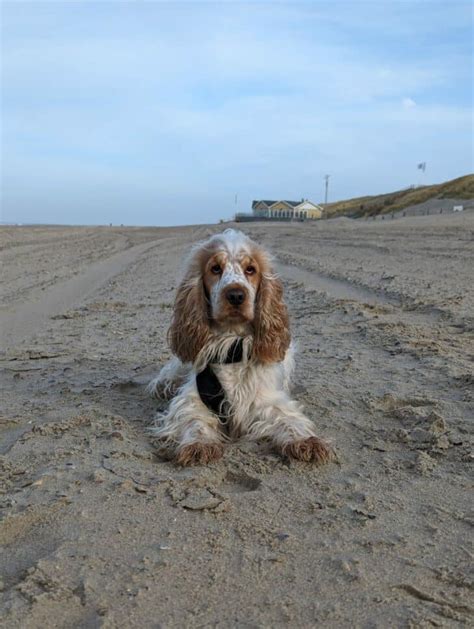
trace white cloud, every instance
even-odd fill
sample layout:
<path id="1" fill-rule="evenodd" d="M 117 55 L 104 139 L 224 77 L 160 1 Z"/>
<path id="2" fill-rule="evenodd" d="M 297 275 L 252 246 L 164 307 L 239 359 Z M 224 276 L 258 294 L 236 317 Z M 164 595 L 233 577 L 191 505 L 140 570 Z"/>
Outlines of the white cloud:
<path id="1" fill-rule="evenodd" d="M 404 97 L 402 100 L 402 105 L 404 109 L 412 109 L 417 106 L 417 104 L 412 98 L 408 97 Z"/>

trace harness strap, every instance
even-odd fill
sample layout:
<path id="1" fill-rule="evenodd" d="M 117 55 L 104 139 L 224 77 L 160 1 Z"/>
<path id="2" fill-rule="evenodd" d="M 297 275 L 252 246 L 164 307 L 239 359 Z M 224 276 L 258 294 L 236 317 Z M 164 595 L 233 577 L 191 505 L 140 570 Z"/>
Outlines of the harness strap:
<path id="1" fill-rule="evenodd" d="M 202 401 L 207 407 L 210 410 L 218 416 L 221 423 L 226 424 L 228 418 L 225 409 L 226 398 L 224 390 L 220 382 L 209 363 L 208 363 L 203 370 L 196 375 L 196 382 L 198 392 Z M 231 346 L 222 364 L 231 364 L 241 362 L 243 358 L 243 341 L 240 337 Z"/>

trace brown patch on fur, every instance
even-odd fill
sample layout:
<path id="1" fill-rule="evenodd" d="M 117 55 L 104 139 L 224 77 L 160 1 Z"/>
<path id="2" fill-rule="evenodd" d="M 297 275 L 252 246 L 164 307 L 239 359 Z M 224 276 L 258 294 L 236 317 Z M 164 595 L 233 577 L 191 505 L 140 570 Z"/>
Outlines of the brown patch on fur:
<path id="1" fill-rule="evenodd" d="M 180 448 L 175 459 L 176 463 L 182 466 L 205 465 L 221 458 L 224 450 L 222 445 L 217 443 L 208 444 L 196 442 Z"/>
<path id="2" fill-rule="evenodd" d="M 263 271 L 257 296 L 255 311 L 253 355 L 259 362 L 266 363 L 279 362 L 283 360 L 290 344 L 291 339 L 289 325 L 289 319 L 287 309 L 283 299 L 283 287 L 281 282 L 277 277 L 273 276 L 266 259 L 256 251 L 255 255 L 260 267 Z"/>
<path id="3" fill-rule="evenodd" d="M 318 465 L 327 463 L 328 462 L 335 458 L 334 452 L 330 446 L 320 439 L 316 437 L 308 437 L 310 438 L 295 441 L 285 445 L 282 449 L 282 454 L 289 459 L 295 459 L 301 461 L 314 463 Z"/>
<path id="4" fill-rule="evenodd" d="M 208 261 L 203 261 L 203 278 L 204 284 L 209 294 L 213 286 L 220 281 L 220 274 L 216 274 L 211 271 L 212 267 L 216 265 L 220 266 L 221 268 L 225 268 L 227 261 L 228 256 L 224 251 L 219 251 L 209 256 Z"/>
<path id="5" fill-rule="evenodd" d="M 210 321 L 209 304 L 205 293 L 204 276 L 207 264 L 214 253 L 216 244 L 205 248 L 201 247 L 195 250 L 188 264 L 188 269 L 185 277 L 179 286 L 175 298 L 173 318 L 168 334 L 168 341 L 173 352 L 183 362 L 194 362 L 202 348 L 206 345 L 210 336 Z"/>
<path id="6" fill-rule="evenodd" d="M 257 257 L 249 256 L 246 255 L 241 259 L 239 263 L 241 267 L 247 278 L 247 280 L 254 288 L 257 292 L 261 279 L 261 274 L 260 265 Z M 253 273 L 249 274 L 248 269 L 249 267 L 253 267 L 254 271 Z"/>
<path id="7" fill-rule="evenodd" d="M 175 300 L 173 320 L 168 333 L 169 344 L 174 354 L 180 358 L 182 362 L 194 362 L 199 352 L 209 339 L 210 333 L 208 318 L 208 306 L 201 278 L 195 275 L 190 274 L 181 284 L 178 289 Z"/>

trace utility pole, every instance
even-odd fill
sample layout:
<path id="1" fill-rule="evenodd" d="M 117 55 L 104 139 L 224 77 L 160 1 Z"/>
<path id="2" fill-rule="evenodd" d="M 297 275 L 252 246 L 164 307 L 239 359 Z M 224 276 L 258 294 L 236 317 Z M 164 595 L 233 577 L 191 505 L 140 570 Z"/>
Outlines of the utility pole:
<path id="1" fill-rule="evenodd" d="M 330 175 L 328 174 L 324 176 L 325 182 L 325 205 L 327 205 L 328 201 L 328 187 Z"/>

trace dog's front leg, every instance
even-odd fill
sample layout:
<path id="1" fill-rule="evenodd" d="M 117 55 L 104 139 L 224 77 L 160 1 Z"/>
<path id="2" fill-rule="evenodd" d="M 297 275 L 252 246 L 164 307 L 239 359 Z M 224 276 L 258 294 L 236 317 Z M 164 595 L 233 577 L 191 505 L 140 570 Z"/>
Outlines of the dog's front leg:
<path id="1" fill-rule="evenodd" d="M 217 416 L 208 410 L 201 400 L 197 391 L 195 380 L 192 375 L 189 381 L 185 384 L 171 403 L 167 411 L 159 415 L 155 426 L 151 432 L 162 441 L 163 450 L 179 464 L 184 466 L 206 464 L 222 457 L 225 438 L 219 428 L 219 420 Z"/>
<path id="2" fill-rule="evenodd" d="M 283 392 L 279 392 L 277 396 L 274 394 L 261 401 L 257 402 L 254 412 L 255 419 L 249 426 L 247 436 L 252 439 L 270 439 L 276 449 L 286 458 L 321 464 L 326 463 L 334 457 L 334 452 L 328 444 L 316 436 L 313 423 L 304 415 L 299 404 L 290 398 Z"/>

